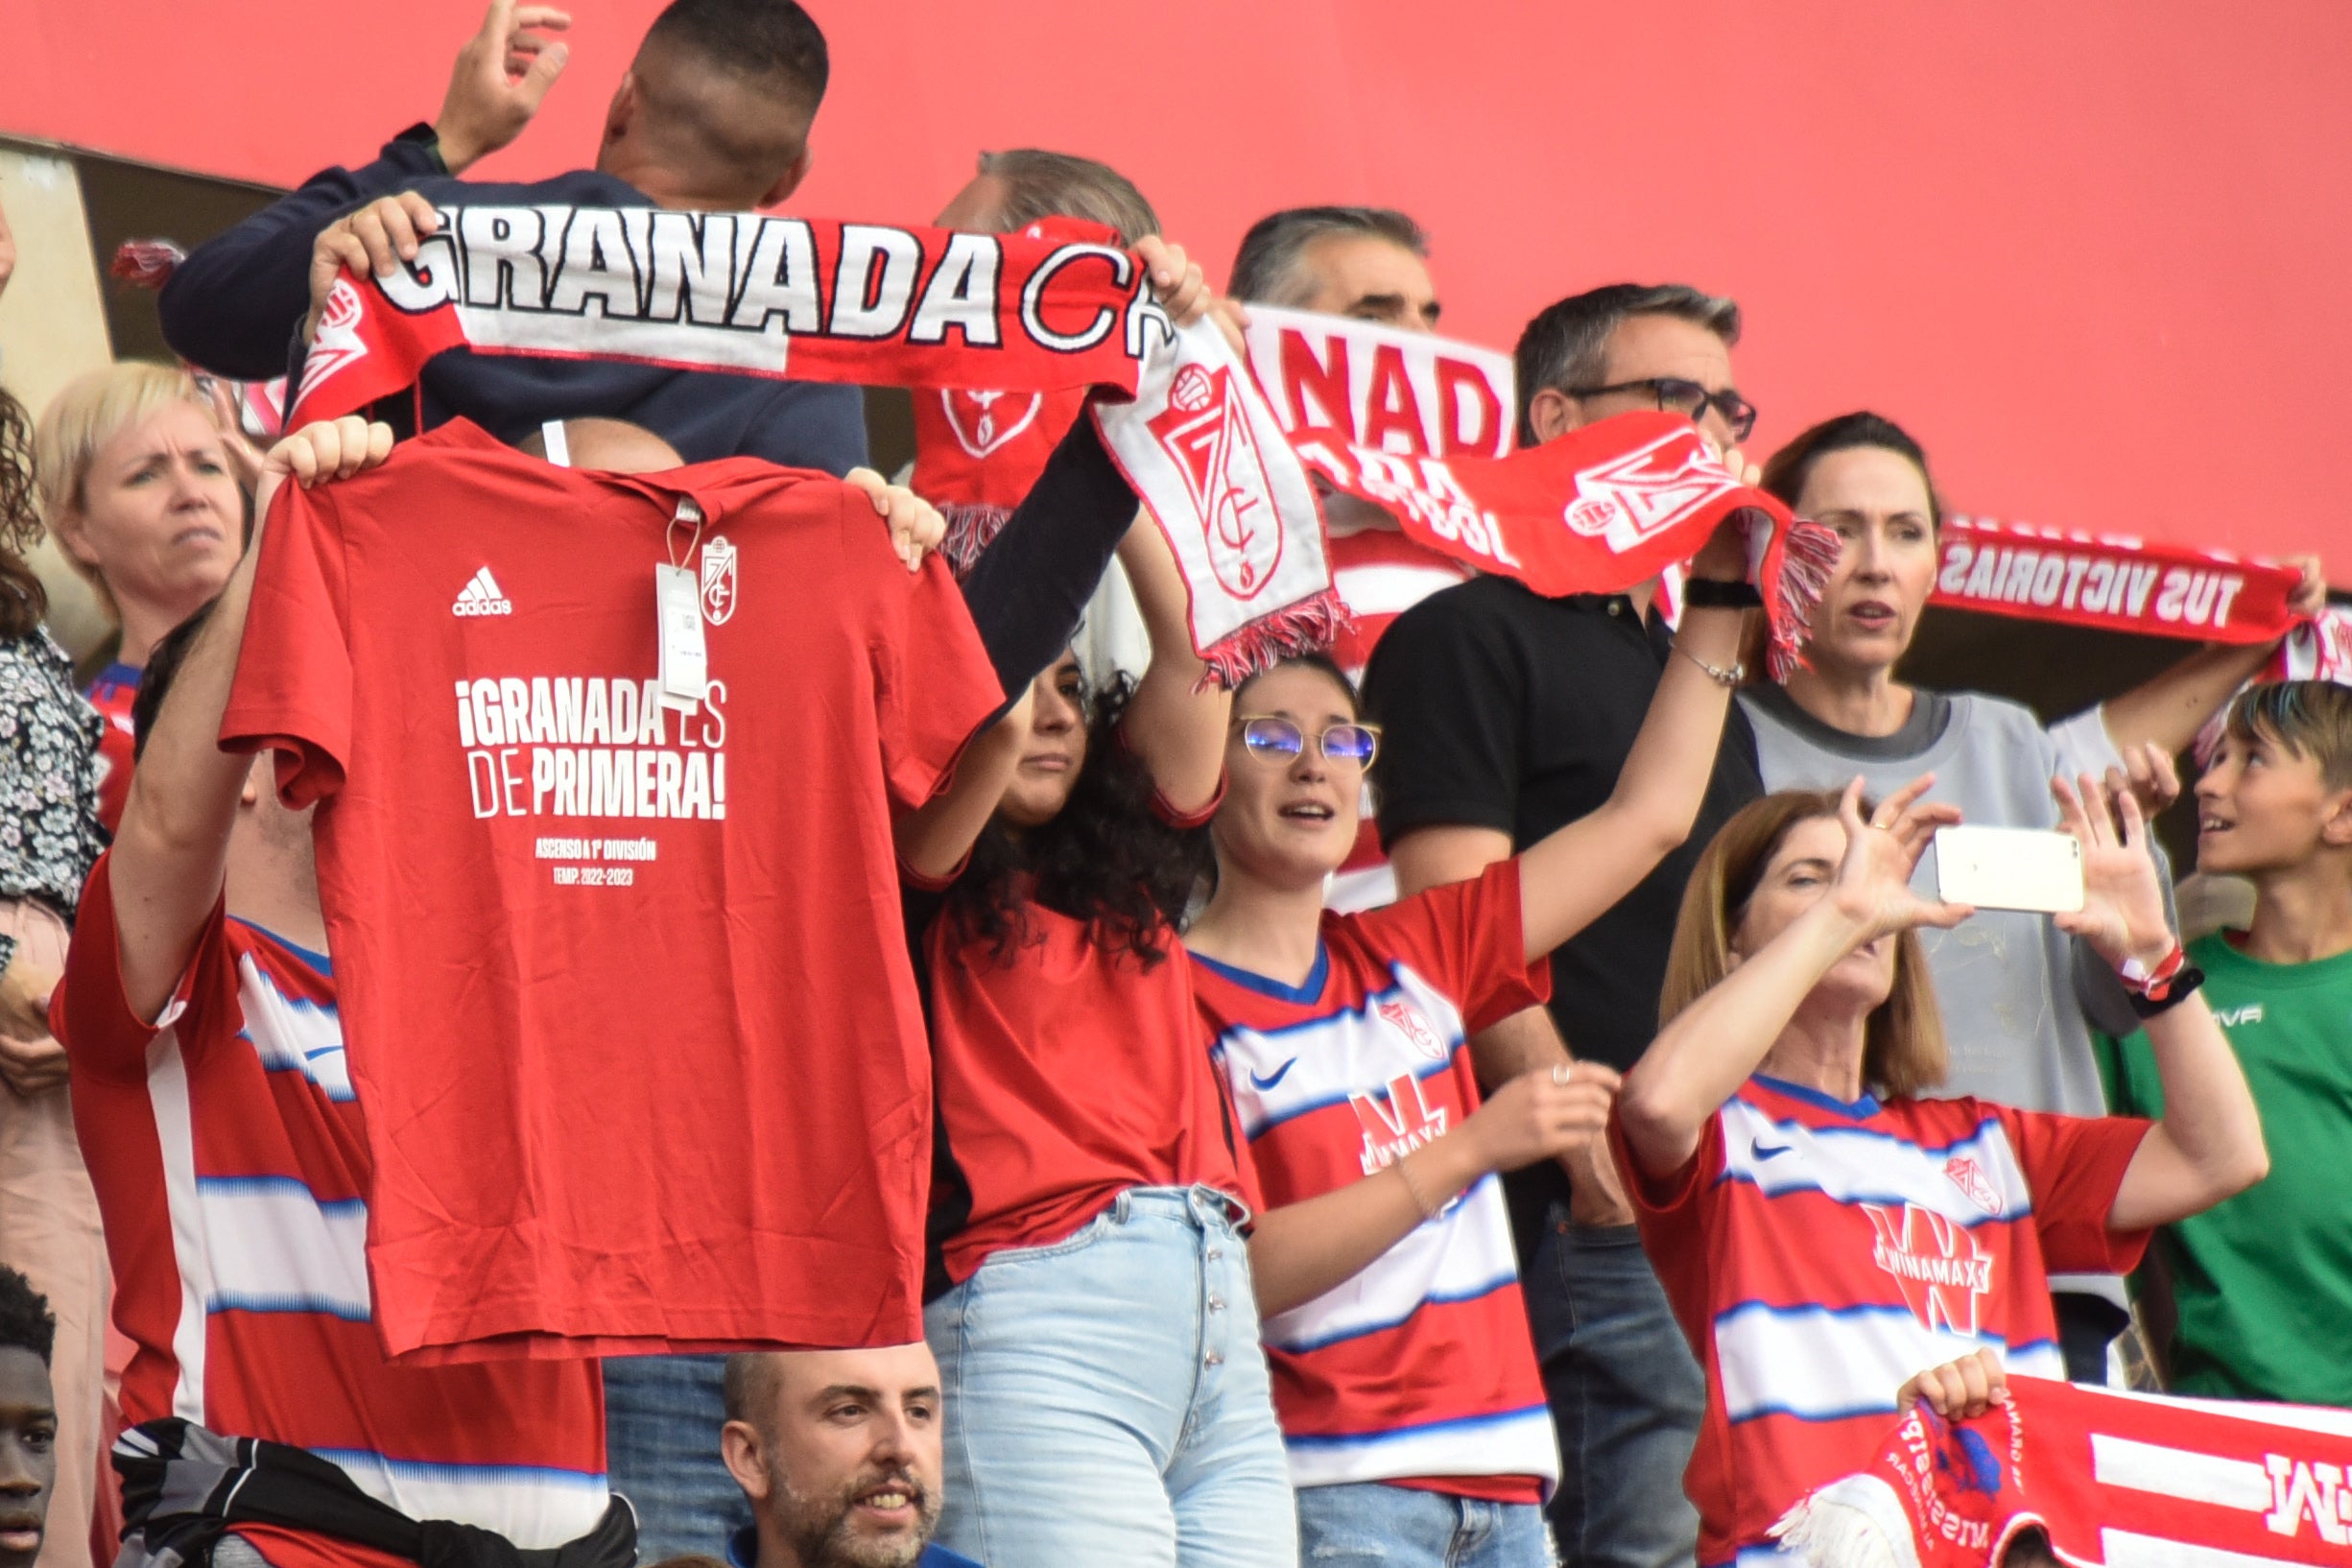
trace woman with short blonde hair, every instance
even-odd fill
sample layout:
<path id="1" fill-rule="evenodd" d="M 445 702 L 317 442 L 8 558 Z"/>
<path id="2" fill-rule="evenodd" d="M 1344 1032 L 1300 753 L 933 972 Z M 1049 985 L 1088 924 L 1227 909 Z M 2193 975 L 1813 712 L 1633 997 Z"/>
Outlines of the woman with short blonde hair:
<path id="1" fill-rule="evenodd" d="M 1650 1256 L 1707 1378 L 1707 1408 L 1685 1485 L 1701 1516 L 1699 1562 L 1758 1568 L 1779 1556 L 1770 1529 L 1810 1489 L 1867 1465 L 1898 1409 L 1917 1398 L 1949 1416 L 1979 1414 L 2002 1393 L 2006 1372 L 2064 1376 L 2047 1277 L 2053 1269 L 2128 1271 L 2154 1226 L 2199 1211 L 2262 1178 L 2268 1162 L 2250 1092 L 2169 926 L 2142 816 L 2126 792 L 2114 818 L 2094 778 L 2055 786 L 2062 822 L 2080 846 L 2086 899 L 2079 912 L 2052 916 L 2132 984 L 2163 1077 L 2165 1118 L 2071 1117 L 1964 1098 L 1920 1099 L 1943 1074 L 1945 1050 L 1916 929 L 1954 927 L 1973 912 L 1922 897 L 1910 883 L 1935 830 L 1960 815 L 1949 802 L 1922 803 L 1930 774 L 1869 809 L 1859 777 L 1841 794 L 1784 792 L 1749 805 L 1718 834 L 1688 887 L 1673 946 L 1662 1031 L 1623 1082 L 1610 1140 Z"/>
<path id="2" fill-rule="evenodd" d="M 191 375 L 175 366 L 125 361 L 75 379 L 54 397 L 42 415 L 35 442 L 35 470 L 49 531 L 65 558 L 97 587 L 121 623 L 121 643 L 113 663 L 93 681 L 89 695 L 108 723 L 101 753 L 100 820 L 110 830 L 119 820 L 132 767 L 130 706 L 150 651 L 158 640 L 220 592 L 242 553 L 246 535 L 246 500 L 238 465 L 243 444 L 224 432 L 216 413 Z"/>

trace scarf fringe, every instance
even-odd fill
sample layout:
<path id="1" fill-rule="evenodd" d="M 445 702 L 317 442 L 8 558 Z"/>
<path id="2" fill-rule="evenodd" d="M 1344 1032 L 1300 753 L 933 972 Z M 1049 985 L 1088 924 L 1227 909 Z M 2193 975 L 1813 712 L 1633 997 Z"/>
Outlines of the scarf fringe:
<path id="1" fill-rule="evenodd" d="M 1875 1476 L 1859 1472 L 1818 1488 L 1789 1510 L 1769 1532 L 1782 1548 L 1806 1559 L 1815 1568 L 1921 1568 L 1906 1511 L 1890 1485 Z"/>
<path id="2" fill-rule="evenodd" d="M 1289 657 L 1327 650 L 1342 631 L 1353 627 L 1355 621 L 1334 590 L 1327 588 L 1248 624 L 1200 653 L 1207 669 L 1195 690 L 1234 690 L 1246 680 Z"/>
<path id="3" fill-rule="evenodd" d="M 186 256 L 185 249 L 170 239 L 127 240 L 119 246 L 108 264 L 111 276 L 142 288 L 160 289 Z"/>
<path id="4" fill-rule="evenodd" d="M 982 555 L 1009 521 L 1012 509 L 986 504 L 951 502 L 938 505 L 946 529 L 939 550 L 958 581 L 966 578 Z"/>
<path id="5" fill-rule="evenodd" d="M 1767 667 L 1773 681 L 1784 682 L 1805 660 L 1801 652 L 1841 550 L 1836 532 L 1801 517 L 1793 521 L 1782 543 L 1776 582 L 1768 589 L 1772 601 L 1770 640 Z"/>

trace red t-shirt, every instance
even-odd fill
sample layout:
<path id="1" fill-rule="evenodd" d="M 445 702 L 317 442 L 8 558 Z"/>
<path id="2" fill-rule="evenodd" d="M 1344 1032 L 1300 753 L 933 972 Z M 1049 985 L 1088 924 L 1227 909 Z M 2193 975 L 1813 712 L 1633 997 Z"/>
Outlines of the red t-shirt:
<path id="1" fill-rule="evenodd" d="M 368 1245 L 380 1321 L 392 1353 L 424 1359 L 875 1344 L 917 1339 L 930 1111 L 928 1049 L 901 920 L 890 816 L 928 798 L 1002 695 L 957 589 L 939 562 L 908 574 L 864 493 L 820 475 L 738 459 L 638 477 L 584 472 L 537 463 L 456 421 L 401 447 L 380 470 L 308 491 L 287 486 L 272 511 L 222 744 L 275 747 L 288 803 L 322 802 L 315 822 L 321 880 L 376 1175 Z M 704 701 L 685 717 L 658 704 L 654 568 L 674 558 L 697 570 L 709 653 Z M 699 503 L 703 522 L 672 524 L 681 496 Z"/>
<path id="2" fill-rule="evenodd" d="M 2086 1119 L 2019 1110 L 1972 1099 L 1840 1103 L 1817 1091 L 1755 1076 L 1708 1122 L 1692 1163 L 1662 1182 L 1637 1177 L 1616 1121 L 1610 1135 L 1649 1255 L 1707 1378 L 1707 1405 L 1685 1487 L 1701 1515 L 1699 1561 L 1715 1565 L 1768 1543 L 1768 1529 L 1810 1489 L 1870 1465 L 1884 1444 L 1899 1389 L 1912 1374 L 1989 1347 L 2012 1373 L 2064 1379 L 2047 1276 L 2051 1271 L 2123 1273 L 2136 1266 L 2148 1234 L 2110 1232 L 2106 1221 L 2126 1168 L 2151 1124 L 2133 1118 Z"/>
<path id="3" fill-rule="evenodd" d="M 1316 970 L 1297 987 L 1194 954 L 1196 994 L 1211 1028 L 1266 1201 L 1274 1208 L 1310 1200 L 1378 1173 L 1406 1153 L 1454 1130 L 1482 1105 L 1466 1036 L 1548 998 L 1549 963 L 1525 960 L 1518 860 L 1504 860 L 1477 877 L 1360 915 L 1324 914 Z M 1264 1335 L 1295 1485 L 1381 1482 L 1501 1502 L 1536 1504 L 1558 1476 L 1558 1451 L 1531 1337 L 1501 1184 L 1489 1175 L 1341 1286 L 1265 1322 Z"/>
<path id="4" fill-rule="evenodd" d="M 934 920 L 927 938 L 938 1110 L 953 1169 L 946 1179 L 969 1194 L 969 1216 L 941 1245 L 946 1274 L 960 1284 L 999 1249 L 1052 1245 L 1066 1239 L 1128 1188 L 1211 1185 L 1257 1207 L 1254 1183 L 1194 998 L 1192 963 L 1173 933 L 1166 934 L 1166 956 L 1153 964 L 1097 943 L 1090 925 L 1032 904 L 1026 907 L 1029 939 L 1002 962 L 986 939 L 959 940 L 952 912 Z"/>
<path id="5" fill-rule="evenodd" d="M 178 1415 L 221 1433 L 302 1446 L 334 1461 L 365 1491 L 416 1518 L 449 1518 L 499 1532 L 524 1548 L 551 1548 L 593 1529 L 607 1507 L 601 1382 L 593 1361 L 416 1367 L 389 1364 L 378 1342 L 364 1251 L 371 1172 L 361 1106 L 345 1064 L 335 980 L 325 960 L 215 912 L 159 1024 L 137 1018 L 123 995 L 109 856 L 89 876 L 53 1021 L 69 1056 L 77 1133 L 101 1207 L 114 1277 L 113 1320 L 136 1347 L 120 1390 L 130 1423 Z M 304 1532 L 239 1526 L 279 1568 L 319 1568 L 386 1560 Z"/>

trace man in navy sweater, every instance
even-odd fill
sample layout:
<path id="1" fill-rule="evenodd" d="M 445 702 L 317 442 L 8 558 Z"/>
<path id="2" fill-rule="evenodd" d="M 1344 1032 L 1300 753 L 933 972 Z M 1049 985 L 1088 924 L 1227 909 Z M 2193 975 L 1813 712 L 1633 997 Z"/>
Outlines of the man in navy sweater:
<path id="1" fill-rule="evenodd" d="M 438 226 L 436 204 L 559 202 L 723 211 L 772 206 L 792 195 L 809 167 L 808 136 L 826 85 L 829 60 L 822 32 L 794 0 L 675 0 L 654 20 L 607 108 L 594 166 L 533 183 L 474 183 L 454 178 L 525 129 L 569 53 L 550 36 L 570 24 L 562 11 L 494 0 L 483 28 L 461 51 L 440 118 L 396 136 L 370 165 L 325 170 L 272 206 L 196 249 L 176 272 L 159 298 L 164 336 L 178 354 L 217 374 L 258 381 L 288 371 L 311 303 L 313 263 L 384 272 Z M 840 474 L 867 461 L 863 400 L 859 389 L 619 363 L 476 355 L 460 348 L 427 364 L 413 409 L 416 429 L 463 416 L 511 442 L 555 418 L 605 416 L 652 429 L 691 463 L 742 455 Z"/>

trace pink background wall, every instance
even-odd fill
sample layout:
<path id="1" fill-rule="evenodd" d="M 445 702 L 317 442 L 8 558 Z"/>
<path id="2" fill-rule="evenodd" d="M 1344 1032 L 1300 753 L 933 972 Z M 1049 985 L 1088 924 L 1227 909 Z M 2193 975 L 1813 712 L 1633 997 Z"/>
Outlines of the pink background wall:
<path id="1" fill-rule="evenodd" d="M 1402 205 L 1428 226 L 1452 333 L 1507 348 L 1524 318 L 1556 297 L 1603 281 L 1681 278 L 1740 297 L 1751 323 L 1737 362 L 1767 448 L 1815 418 L 1866 404 L 1924 439 L 1959 511 L 2070 528 L 2145 534 L 2256 551 L 2329 548 L 2335 581 L 2352 583 L 2352 531 L 2342 500 L 2352 315 L 2352 9 L 2334 0 L 2279 0 L 2255 8 L 2163 0 L 1933 5 L 1905 0 L 1694 0 L 1675 6 L 1473 0 L 1437 7 L 1395 0 L 1207 0 L 1148 8 L 1126 0 L 811 0 L 834 45 L 835 76 L 797 212 L 925 220 L 966 177 L 977 149 L 1034 144 L 1105 157 L 1134 178 L 1217 278 L 1247 223 L 1276 205 L 1335 200 Z M 271 0 L 192 8 L 180 0 L 0 0 L 0 130 L 214 175 L 289 184 L 326 161 L 362 161 L 386 135 L 436 110 L 452 52 L 480 16 L 470 0 L 333 7 Z M 483 172 L 524 177 L 587 161 L 603 106 L 657 0 L 575 0 L 574 59 L 536 126 Z"/>

